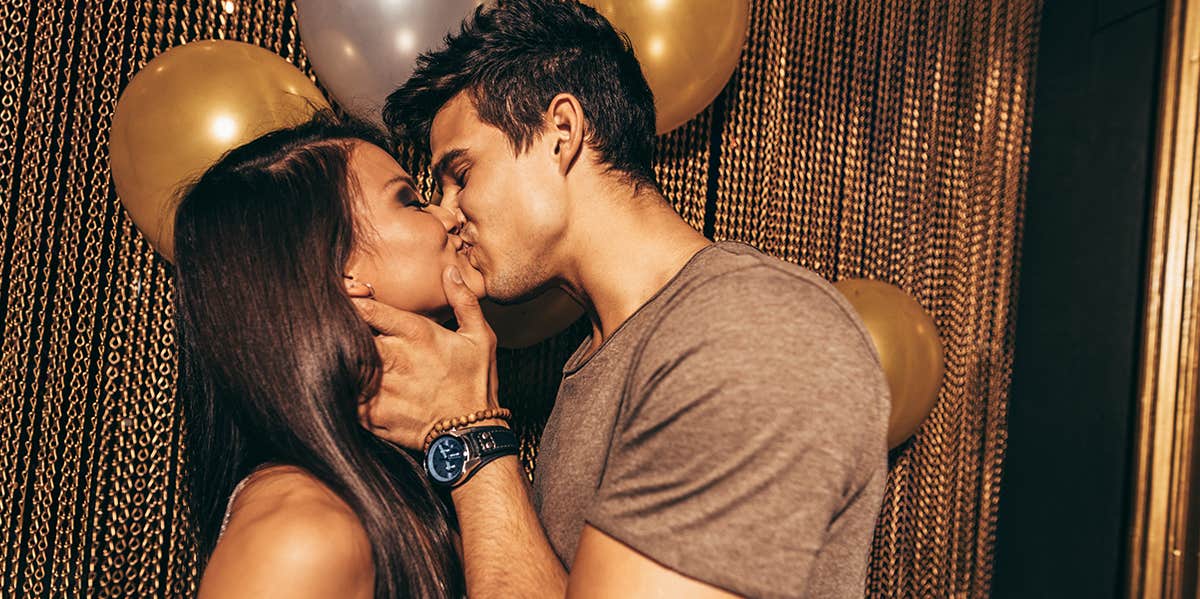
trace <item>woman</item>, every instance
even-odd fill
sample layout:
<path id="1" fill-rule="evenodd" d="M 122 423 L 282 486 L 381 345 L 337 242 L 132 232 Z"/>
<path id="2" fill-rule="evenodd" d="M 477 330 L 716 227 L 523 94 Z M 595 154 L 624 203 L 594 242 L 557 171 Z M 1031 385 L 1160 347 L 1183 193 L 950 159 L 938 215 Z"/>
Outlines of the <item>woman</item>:
<path id="1" fill-rule="evenodd" d="M 432 490 L 415 458 L 375 438 L 358 424 L 358 403 L 374 395 L 381 366 L 369 327 L 357 316 L 344 280 L 391 306 L 440 317 L 448 312 L 440 277 L 448 265 L 458 266 L 470 288 L 482 297 L 483 279 L 458 251 L 457 220 L 448 212 L 423 201 L 406 172 L 381 148 L 387 143 L 373 130 L 319 113 L 311 122 L 264 136 L 227 154 L 183 195 L 176 216 L 176 304 L 180 354 L 180 394 L 185 406 L 192 518 L 205 567 L 199 597 L 458 597 L 464 590 L 451 514 L 444 499 Z"/>

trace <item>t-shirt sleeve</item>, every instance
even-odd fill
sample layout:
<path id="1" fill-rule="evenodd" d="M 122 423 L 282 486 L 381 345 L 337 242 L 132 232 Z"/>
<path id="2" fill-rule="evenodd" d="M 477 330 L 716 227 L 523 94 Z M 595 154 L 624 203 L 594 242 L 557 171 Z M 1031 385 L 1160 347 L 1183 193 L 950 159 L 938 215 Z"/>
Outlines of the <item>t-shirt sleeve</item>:
<path id="1" fill-rule="evenodd" d="M 588 523 L 660 564 L 694 579 L 746 596 L 779 596 L 780 588 L 801 595 L 815 557 L 839 512 L 866 483 L 862 473 L 885 461 L 886 385 L 869 339 L 828 285 L 754 268 L 749 272 L 728 274 L 681 293 L 644 345 L 625 392 L 600 488 L 587 516 Z"/>

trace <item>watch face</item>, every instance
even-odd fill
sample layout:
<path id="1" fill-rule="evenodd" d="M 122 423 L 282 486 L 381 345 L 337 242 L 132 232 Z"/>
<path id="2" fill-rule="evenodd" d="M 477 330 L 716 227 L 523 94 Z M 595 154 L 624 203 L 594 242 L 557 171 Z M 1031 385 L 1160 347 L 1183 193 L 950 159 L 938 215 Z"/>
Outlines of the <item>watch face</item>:
<path id="1" fill-rule="evenodd" d="M 426 469 L 433 480 L 440 483 L 451 483 L 461 475 L 466 458 L 464 443 L 459 439 L 452 436 L 440 436 L 431 444 L 426 457 Z"/>

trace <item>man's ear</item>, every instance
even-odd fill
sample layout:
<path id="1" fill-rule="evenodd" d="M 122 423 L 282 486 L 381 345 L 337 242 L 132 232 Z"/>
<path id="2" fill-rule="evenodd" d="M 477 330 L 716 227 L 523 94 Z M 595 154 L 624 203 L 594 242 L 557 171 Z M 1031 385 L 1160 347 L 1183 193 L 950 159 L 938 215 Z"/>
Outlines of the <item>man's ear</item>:
<path id="1" fill-rule="evenodd" d="M 553 145 L 550 149 L 553 159 L 557 162 L 559 173 L 565 176 L 582 153 L 585 127 L 585 117 L 579 100 L 572 94 L 560 93 L 552 99 L 548 109 L 547 116 L 553 127 L 552 138 Z"/>

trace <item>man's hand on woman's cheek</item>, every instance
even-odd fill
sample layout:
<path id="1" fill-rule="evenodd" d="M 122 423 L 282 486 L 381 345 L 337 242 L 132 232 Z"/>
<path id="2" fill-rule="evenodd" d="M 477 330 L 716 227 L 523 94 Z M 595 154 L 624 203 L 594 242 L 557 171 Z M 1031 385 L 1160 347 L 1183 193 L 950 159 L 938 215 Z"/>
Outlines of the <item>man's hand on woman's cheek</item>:
<path id="1" fill-rule="evenodd" d="M 354 298 L 354 302 L 361 316 L 377 331 L 376 344 L 382 358 L 383 370 L 378 394 L 359 405 L 360 423 L 379 437 L 413 450 L 422 450 L 426 436 L 438 420 L 463 416 L 478 411 L 497 407 L 495 361 L 496 337 L 482 315 L 477 298 L 463 283 L 457 268 L 449 266 L 443 274 L 443 286 L 460 328 L 456 331 L 448 330 L 427 317 L 393 308 L 370 299 Z"/>

